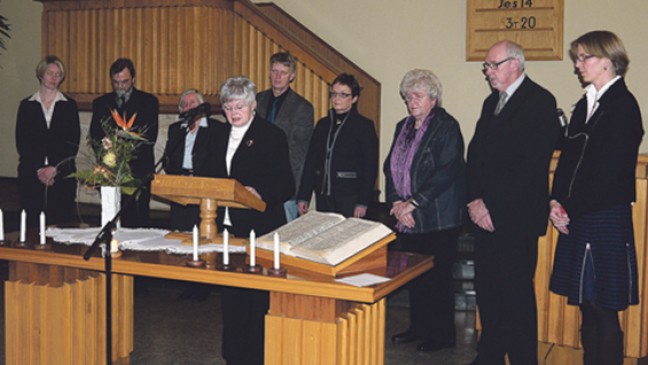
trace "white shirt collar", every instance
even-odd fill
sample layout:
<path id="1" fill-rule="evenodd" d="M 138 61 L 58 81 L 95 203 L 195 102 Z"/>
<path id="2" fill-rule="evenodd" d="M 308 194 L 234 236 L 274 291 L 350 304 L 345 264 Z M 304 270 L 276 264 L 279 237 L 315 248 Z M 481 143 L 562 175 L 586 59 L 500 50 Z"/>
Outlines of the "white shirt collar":
<path id="1" fill-rule="evenodd" d="M 59 91 L 57 91 L 53 104 L 57 102 L 58 101 L 67 101 L 67 98 Z M 38 90 L 37 92 L 33 94 L 29 100 L 30 101 L 36 101 L 42 104 L 43 103 Z"/>
<path id="2" fill-rule="evenodd" d="M 525 79 L 525 75 L 524 73 L 514 81 L 505 91 L 507 94 L 507 102 L 513 94 L 519 87 L 524 80 Z"/>

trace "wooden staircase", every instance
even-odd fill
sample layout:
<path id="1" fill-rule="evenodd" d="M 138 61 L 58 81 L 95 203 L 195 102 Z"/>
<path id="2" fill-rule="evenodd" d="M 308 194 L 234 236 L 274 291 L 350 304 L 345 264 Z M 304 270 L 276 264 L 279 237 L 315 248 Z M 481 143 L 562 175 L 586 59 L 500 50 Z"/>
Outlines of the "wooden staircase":
<path id="1" fill-rule="evenodd" d="M 108 72 L 111 63 L 118 57 L 129 57 L 134 61 L 136 69 L 136 87 L 156 95 L 160 99 L 161 113 L 176 113 L 179 95 L 187 88 L 198 88 L 219 111 L 218 92 L 221 83 L 229 76 L 245 75 L 255 82 L 260 91 L 269 87 L 269 58 L 275 52 L 288 51 L 298 59 L 297 76 L 292 85 L 293 89 L 314 104 L 316 118 L 326 115 L 328 108 L 328 84 L 341 72 L 353 73 L 364 87 L 358 107 L 361 113 L 374 120 L 378 130 L 380 118 L 380 83 L 326 43 L 281 9 L 272 4 L 255 4 L 248 0 L 47 0 L 39 0 L 43 3 L 42 28 L 42 54 L 56 54 L 66 65 L 69 72 L 61 89 L 76 99 L 81 110 L 90 111 L 93 98 L 111 90 Z"/>

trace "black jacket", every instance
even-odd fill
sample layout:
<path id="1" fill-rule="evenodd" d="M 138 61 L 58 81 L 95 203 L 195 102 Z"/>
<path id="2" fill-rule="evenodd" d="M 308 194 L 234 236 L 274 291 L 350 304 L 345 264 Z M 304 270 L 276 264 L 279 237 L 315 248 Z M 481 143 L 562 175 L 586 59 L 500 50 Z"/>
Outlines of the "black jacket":
<path id="1" fill-rule="evenodd" d="M 481 198 L 489 211 L 495 230 L 501 233 L 521 235 L 544 235 L 547 227 L 549 187 L 549 166 L 560 128 L 557 114 L 556 101 L 553 95 L 526 76 L 523 82 L 509 99 L 500 113 L 495 117 L 494 112 L 500 94 L 494 91 L 484 102 L 474 135 L 468 149 L 467 170 L 468 202 Z"/>
<path id="2" fill-rule="evenodd" d="M 587 111 L 587 101 L 585 96 L 577 103 L 571 118 L 567 136 L 563 141 L 563 148 L 555 174 L 552 192 L 552 197 L 561 203 L 572 219 L 588 213 L 635 201 L 635 171 L 639 146 L 644 132 L 641 114 L 637 101 L 627 88 L 624 79 L 620 78 L 599 99 L 599 106 L 589 121 L 585 123 Z"/>
<path id="3" fill-rule="evenodd" d="M 287 222 L 282 204 L 294 194 L 295 186 L 289 160 L 288 146 L 284 132 L 276 126 L 256 116 L 243 138 L 232 159 L 229 175 L 226 166 L 226 154 L 231 126 L 227 124 L 224 133 L 218 135 L 216 149 L 217 169 L 217 177 L 235 179 L 243 185 L 252 187 L 260 194 L 262 199 L 266 204 L 266 209 L 263 213 L 252 209 L 229 208 L 229 212 L 232 225 L 232 233 L 246 238 L 252 228 L 258 236 L 268 233 Z M 224 216 L 224 209 L 219 207 L 218 222 L 222 227 L 222 220 Z"/>
<path id="4" fill-rule="evenodd" d="M 465 197 L 465 177 L 464 144 L 462 135 L 457 121 L 441 107 L 437 107 L 432 110 L 435 114 L 421 140 L 412 162 L 410 173 L 412 197 L 420 206 L 412 212 L 416 223 L 412 231 L 414 233 L 423 233 L 448 229 L 460 226 L 466 220 Z M 391 158 L 394 145 L 405 122 L 405 118 L 397 124 L 391 149 L 384 163 L 384 170 L 386 182 L 386 199 L 389 206 L 395 201 L 407 199 L 396 194 L 391 169 Z"/>
<path id="5" fill-rule="evenodd" d="M 192 152 L 193 176 L 214 177 L 217 172 L 217 160 L 215 157 L 215 147 L 218 136 L 229 132 L 225 124 L 214 119 L 207 118 L 207 127 L 198 127 L 196 138 Z M 182 122 L 177 122 L 169 125 L 168 136 L 165 148 L 166 157 L 164 167 L 167 174 L 182 175 L 184 171 L 182 166 L 184 157 L 185 143 L 185 138 L 186 134 L 182 126 Z"/>
<path id="6" fill-rule="evenodd" d="M 331 131 L 334 110 L 329 110 L 329 116 L 320 119 L 315 128 L 309 147 L 298 195 L 298 201 L 310 201 L 312 192 L 323 195 L 348 196 L 357 196 L 356 205 L 369 206 L 374 188 L 378 169 L 378 141 L 374 125 L 372 121 L 358 113 L 354 106 L 350 111 L 347 120 L 338 127 L 337 139 Z M 326 166 L 327 142 L 331 145 L 331 159 L 329 176 L 325 176 Z M 328 177 L 330 177 L 330 194 L 328 194 Z"/>

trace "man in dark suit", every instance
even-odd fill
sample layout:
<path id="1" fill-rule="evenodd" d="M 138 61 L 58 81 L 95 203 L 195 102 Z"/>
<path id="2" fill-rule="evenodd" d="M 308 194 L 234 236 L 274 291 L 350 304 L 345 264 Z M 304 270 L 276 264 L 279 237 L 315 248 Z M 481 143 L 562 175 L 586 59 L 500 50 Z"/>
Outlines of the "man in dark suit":
<path id="1" fill-rule="evenodd" d="M 278 126 L 284 131 L 288 140 L 291 167 L 297 186 L 298 191 L 309 144 L 313 131 L 314 113 L 312 104 L 291 89 L 289 84 L 295 79 L 296 61 L 289 53 L 280 52 L 271 56 L 270 63 L 270 72 L 271 88 L 257 94 L 257 112 L 261 117 Z M 296 197 L 294 196 L 284 204 L 287 221 L 294 220 L 298 216 Z"/>
<path id="2" fill-rule="evenodd" d="M 477 301 L 483 330 L 480 338 L 477 357 L 473 364 L 503 365 L 507 354 L 512 365 L 520 364 L 531 365 L 537 364 L 537 312 L 533 280 L 537 259 L 537 240 L 546 231 L 548 212 L 548 179 L 549 165 L 560 127 L 558 122 L 555 97 L 524 74 L 524 55 L 522 47 L 510 41 L 499 41 L 491 47 L 482 66 L 493 92 L 484 102 L 472 141 L 469 146 L 467 166 L 469 213 L 472 221 L 477 225 L 475 255 Z"/>
<path id="3" fill-rule="evenodd" d="M 212 118 L 208 118 L 207 114 L 200 112 L 186 120 L 181 120 L 169 126 L 167 142 L 165 148 L 165 160 L 164 167 L 167 174 L 193 176 L 212 177 L 216 176 L 217 160 L 214 153 L 214 147 L 218 136 L 226 133 L 226 125 Z M 170 225 L 172 230 L 190 231 L 194 225 L 200 225 L 200 211 L 199 206 L 193 205 L 184 206 L 176 203 L 171 203 L 170 216 Z M 180 113 L 190 113 L 204 103 L 204 96 L 196 89 L 187 89 L 181 96 L 179 106 Z"/>
<path id="4" fill-rule="evenodd" d="M 159 101 L 154 95 L 135 89 L 135 69 L 131 60 L 127 58 L 119 58 L 110 66 L 110 74 L 113 91 L 95 99 L 93 103 L 93 113 L 90 128 L 90 137 L 96 140 L 102 139 L 105 135 L 101 123 L 111 116 L 110 110 L 117 110 L 120 115 L 126 115 L 127 120 L 137 113 L 132 129 L 142 134 L 147 142 L 141 144 L 135 153 L 135 158 L 131 161 L 130 166 L 134 177 L 140 179 L 146 178 L 148 174 L 152 172 L 154 164 L 154 145 L 156 141 L 158 132 Z M 150 180 L 134 203 L 122 212 L 121 219 L 122 225 L 126 227 L 143 227 L 149 225 Z M 122 208 L 127 207 L 126 203 L 130 196 L 122 196 Z"/>

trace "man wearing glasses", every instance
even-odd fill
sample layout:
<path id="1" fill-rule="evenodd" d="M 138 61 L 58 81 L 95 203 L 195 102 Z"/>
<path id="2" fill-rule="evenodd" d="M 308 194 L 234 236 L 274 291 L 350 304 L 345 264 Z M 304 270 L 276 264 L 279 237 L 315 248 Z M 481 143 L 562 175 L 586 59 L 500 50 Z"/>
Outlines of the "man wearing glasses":
<path id="1" fill-rule="evenodd" d="M 511 364 L 537 365 L 537 312 L 533 280 L 537 259 L 537 240 L 546 232 L 548 213 L 548 179 L 549 165 L 560 128 L 554 96 L 525 75 L 525 61 L 523 47 L 510 41 L 499 41 L 490 48 L 483 65 L 483 71 L 493 91 L 485 100 L 467 156 L 467 181 L 468 209 L 471 220 L 477 225 L 475 255 L 477 301 L 482 328 L 477 357 L 472 364 L 504 365 L 506 353 Z"/>
<path id="2" fill-rule="evenodd" d="M 296 75 L 296 61 L 293 56 L 285 52 L 279 52 L 270 57 L 270 74 L 271 88 L 257 94 L 257 113 L 266 120 L 275 124 L 283 130 L 288 140 L 289 148 L 290 162 L 294 178 L 298 189 L 301 178 L 309 142 L 313 132 L 314 112 L 312 104 L 292 90 L 290 86 Z M 297 204 L 294 196 L 284 204 L 286 216 L 288 222 L 297 217 Z"/>

